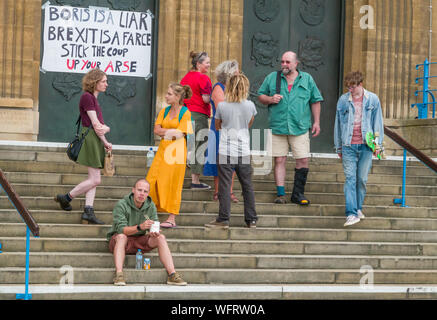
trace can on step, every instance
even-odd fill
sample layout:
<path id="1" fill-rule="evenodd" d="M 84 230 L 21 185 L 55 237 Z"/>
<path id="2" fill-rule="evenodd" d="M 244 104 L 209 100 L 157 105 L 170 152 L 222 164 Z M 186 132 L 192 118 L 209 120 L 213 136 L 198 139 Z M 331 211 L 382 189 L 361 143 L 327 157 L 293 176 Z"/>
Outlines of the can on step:
<path id="1" fill-rule="evenodd" d="M 144 262 L 143 266 L 144 270 L 146 270 L 150 269 L 151 265 L 151 260 L 148 258 L 144 258 Z"/>

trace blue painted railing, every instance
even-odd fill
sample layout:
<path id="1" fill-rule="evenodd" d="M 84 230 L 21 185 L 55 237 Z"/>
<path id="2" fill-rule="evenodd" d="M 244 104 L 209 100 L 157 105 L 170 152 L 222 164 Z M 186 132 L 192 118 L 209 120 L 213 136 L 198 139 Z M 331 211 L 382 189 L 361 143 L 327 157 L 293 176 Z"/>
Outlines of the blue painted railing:
<path id="1" fill-rule="evenodd" d="M 433 110 L 432 114 L 432 118 L 435 118 L 436 100 L 435 96 L 432 92 L 437 92 L 437 89 L 429 89 L 429 80 L 433 78 L 437 78 L 437 76 L 430 76 L 430 66 L 437 63 L 432 63 L 425 59 L 425 62 L 416 66 L 416 71 L 423 67 L 423 77 L 418 77 L 415 81 L 418 85 L 420 80 L 423 80 L 422 85 L 423 83 L 423 90 L 418 90 L 414 93 L 417 98 L 421 92 L 422 96 L 422 103 L 416 103 L 411 105 L 412 108 L 417 107 L 418 109 L 418 119 L 428 119 L 428 106 L 432 105 Z M 429 102 L 429 95 L 432 99 L 432 102 Z"/>
<path id="2" fill-rule="evenodd" d="M 403 175 L 402 190 L 402 194 L 401 198 L 397 198 L 392 201 L 396 204 L 401 204 L 401 207 L 407 207 L 406 202 L 406 179 L 407 171 L 406 173 L 407 167 L 407 152 L 409 152 L 434 172 L 437 173 L 437 163 L 432 159 L 419 150 L 418 150 L 404 139 L 395 132 L 388 127 L 384 126 L 384 131 L 385 135 L 391 139 L 399 145 L 404 148 L 403 161 Z"/>
<path id="3" fill-rule="evenodd" d="M 19 197 L 15 192 L 12 187 L 7 180 L 2 170 L 0 168 L 0 192 L 3 191 L 5 192 L 9 200 L 20 215 L 26 225 L 26 251 L 25 274 L 25 294 L 16 294 L 16 299 L 23 300 L 31 300 L 32 296 L 29 292 L 29 279 L 30 257 L 30 238 L 31 232 L 34 237 L 39 237 L 39 227 L 25 206 L 24 206 Z"/>

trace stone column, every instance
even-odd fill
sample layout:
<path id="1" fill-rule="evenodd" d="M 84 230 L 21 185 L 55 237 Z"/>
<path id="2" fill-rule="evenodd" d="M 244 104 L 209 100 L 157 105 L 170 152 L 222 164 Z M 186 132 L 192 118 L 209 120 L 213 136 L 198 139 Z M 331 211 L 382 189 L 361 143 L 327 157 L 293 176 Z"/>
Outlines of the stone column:
<path id="1" fill-rule="evenodd" d="M 38 100 L 39 78 L 40 43 L 41 0 L 1 0 L 0 5 L 0 120 L 0 139 L 15 140 L 36 140 L 38 132 Z"/>
<path id="2" fill-rule="evenodd" d="M 417 110 L 410 107 L 417 100 L 413 93 L 420 87 L 414 82 L 417 74 L 416 65 L 422 63 L 428 55 L 429 31 L 429 2 L 422 0 L 355 0 L 346 2 L 345 55 L 344 71 L 361 70 L 365 75 L 365 87 L 379 95 L 383 109 L 385 119 L 409 119 L 417 116 Z M 434 19 L 437 28 L 437 12 Z"/>
<path id="3" fill-rule="evenodd" d="M 241 64 L 242 59 L 243 21 L 243 12 L 244 0 L 218 0 L 214 1 L 206 0 L 189 1 L 179 0 L 160 0 L 159 26 L 158 72 L 157 97 L 157 114 L 165 104 L 164 96 L 169 82 L 179 82 L 190 69 L 189 53 L 193 50 L 198 52 L 206 50 L 211 58 L 210 78 L 214 81 L 214 68 L 224 60 L 235 59 Z"/>

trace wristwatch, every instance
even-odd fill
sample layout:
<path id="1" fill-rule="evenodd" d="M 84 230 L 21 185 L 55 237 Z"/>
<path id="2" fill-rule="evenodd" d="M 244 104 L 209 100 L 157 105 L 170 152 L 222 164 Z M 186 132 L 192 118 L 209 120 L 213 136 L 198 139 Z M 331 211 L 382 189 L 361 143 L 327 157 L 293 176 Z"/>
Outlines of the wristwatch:
<path id="1" fill-rule="evenodd" d="M 138 231 L 143 231 L 138 223 L 137 228 Z"/>

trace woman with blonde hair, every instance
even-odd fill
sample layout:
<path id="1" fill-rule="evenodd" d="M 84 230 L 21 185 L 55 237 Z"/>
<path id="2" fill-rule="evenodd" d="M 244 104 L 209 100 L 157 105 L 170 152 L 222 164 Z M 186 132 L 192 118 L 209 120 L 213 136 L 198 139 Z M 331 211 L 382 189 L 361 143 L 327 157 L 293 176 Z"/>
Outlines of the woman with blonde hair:
<path id="1" fill-rule="evenodd" d="M 218 105 L 216 116 L 216 129 L 220 131 L 220 139 L 218 169 L 219 185 L 219 213 L 218 218 L 206 225 L 206 227 L 227 229 L 229 226 L 231 203 L 230 192 L 231 180 L 234 169 L 242 187 L 244 202 L 244 213 L 246 226 L 249 228 L 256 228 L 257 216 L 255 208 L 255 202 L 254 191 L 251 177 L 252 173 L 249 129 L 253 124 L 255 115 L 257 114 L 256 107 L 252 101 L 247 100 L 249 92 L 249 81 L 246 76 L 241 74 L 231 76 L 226 86 L 225 93 L 225 100 Z"/>
<path id="2" fill-rule="evenodd" d="M 183 86 L 176 83 L 170 83 L 165 97 L 166 103 L 170 105 L 160 111 L 155 124 L 154 133 L 162 138 L 153 162 L 147 174 L 146 180 L 150 183 L 150 190 L 149 194 L 156 206 L 158 212 L 165 212 L 169 213 L 167 220 L 161 224 L 161 228 L 172 228 L 176 227 L 175 217 L 179 214 L 182 195 L 182 191 L 186 167 L 186 157 L 187 153 L 186 136 L 193 133 L 191 122 L 191 114 L 187 107 L 183 105 L 184 99 L 189 99 L 192 94 L 191 88 L 187 85 Z"/>
<path id="3" fill-rule="evenodd" d="M 105 151 L 112 151 L 112 144 L 108 142 L 104 135 L 110 131 L 110 129 L 103 120 L 102 110 L 97 99 L 99 93 L 105 92 L 108 85 L 107 80 L 107 75 L 99 69 L 93 69 L 83 77 L 82 84 L 84 92 L 80 98 L 79 107 L 82 125 L 82 134 L 87 133 L 76 162 L 88 168 L 88 178 L 76 186 L 71 191 L 64 195 L 58 194 L 54 200 L 59 203 L 62 209 L 68 211 L 72 210 L 70 203 L 73 199 L 80 195 L 85 194 L 86 199 L 85 204 L 84 211 L 81 218 L 83 224 L 105 224 L 95 216 L 93 205 L 97 187 L 101 182 L 101 170 L 104 166 Z"/>
<path id="4" fill-rule="evenodd" d="M 218 185 L 219 181 L 218 179 L 217 162 L 219 146 L 219 132 L 215 128 L 215 117 L 218 104 L 224 101 L 224 93 L 226 84 L 230 77 L 239 73 L 239 63 L 235 60 L 228 60 L 219 64 L 215 70 L 215 74 L 218 82 L 213 86 L 211 98 L 211 103 L 213 111 L 208 139 L 207 157 L 203 172 L 204 176 L 214 176 L 214 193 L 213 200 L 218 201 Z M 239 202 L 238 198 L 234 195 L 233 190 L 234 179 L 236 175 L 234 171 L 232 178 L 230 193 L 231 199 L 235 204 Z"/>

